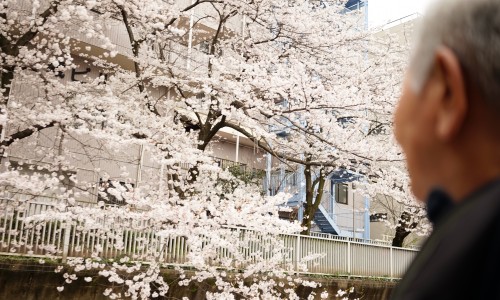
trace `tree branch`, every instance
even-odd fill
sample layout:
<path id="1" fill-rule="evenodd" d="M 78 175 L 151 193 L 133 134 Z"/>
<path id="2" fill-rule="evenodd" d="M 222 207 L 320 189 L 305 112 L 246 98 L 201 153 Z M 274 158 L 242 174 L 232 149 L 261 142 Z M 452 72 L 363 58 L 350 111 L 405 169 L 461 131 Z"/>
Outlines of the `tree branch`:
<path id="1" fill-rule="evenodd" d="M 278 31 L 275 36 L 269 39 L 264 40 L 260 41 L 254 43 L 254 45 L 256 45 L 264 43 L 272 42 L 279 38 L 281 34 L 282 27 L 281 27 L 279 23 L 278 26 Z"/>
<path id="2" fill-rule="evenodd" d="M 367 161 L 388 162 L 404 161 L 403 160 L 403 159 L 394 160 L 386 159 L 376 159 L 372 158 L 345 150 L 339 147 L 339 145 L 335 144 L 334 144 L 317 134 L 313 132 L 309 131 L 301 126 L 296 122 L 285 116 L 282 116 L 285 118 L 296 128 L 300 131 L 301 131 L 316 138 L 320 141 L 337 149 L 342 152 L 347 153 L 360 159 Z"/>
<path id="3" fill-rule="evenodd" d="M 20 131 L 17 132 L 13 134 L 1 142 L 0 141 L 0 146 L 5 147 L 9 146 L 17 140 L 23 139 L 28 137 L 32 135 L 32 134 L 41 130 L 55 126 L 59 122 L 53 121 L 45 125 L 35 125 L 30 128 Z"/>
<path id="4" fill-rule="evenodd" d="M 38 24 L 35 26 L 31 28 L 24 34 L 23 34 L 15 44 L 16 48 L 24 46 L 34 38 L 38 33 L 38 28 L 40 25 L 44 25 L 48 18 L 52 15 L 57 12 L 59 4 L 60 4 L 61 0 L 58 0 L 53 3 L 52 3 L 50 7 L 45 10 L 40 16 L 42 19 L 42 24 Z"/>
<path id="5" fill-rule="evenodd" d="M 203 151 L 209 143 L 217 133 L 220 129 L 222 129 L 225 125 L 226 116 L 222 116 L 222 117 L 221 121 L 211 128 L 210 131 L 203 136 L 203 141 L 202 139 L 203 144 L 198 145 L 198 149 Z M 206 125 L 210 126 L 210 124 L 207 120 Z"/>
<path id="6" fill-rule="evenodd" d="M 137 59 L 139 55 L 140 44 L 139 42 L 135 40 L 134 34 L 131 26 L 129 22 L 128 14 L 125 10 L 123 6 L 118 6 L 119 9 L 121 13 L 123 22 L 127 32 L 132 49 L 133 54 L 135 59 L 134 60 L 134 68 L 136 77 L 140 80 L 141 74 L 140 66 L 138 62 L 137 63 Z M 142 82 L 142 80 L 138 85 L 139 89 L 141 93 L 144 91 L 144 86 Z"/>
<path id="7" fill-rule="evenodd" d="M 260 148 L 269 153 L 275 157 L 283 159 L 292 162 L 304 165 L 317 166 L 336 167 L 340 166 L 334 162 L 338 159 L 332 159 L 332 161 L 312 161 L 308 162 L 308 161 L 280 153 L 275 152 L 273 149 L 261 140 L 252 135 L 251 133 L 237 125 L 227 122 L 226 122 L 224 127 L 228 127 L 233 129 L 239 132 L 244 135 L 259 146 Z"/>

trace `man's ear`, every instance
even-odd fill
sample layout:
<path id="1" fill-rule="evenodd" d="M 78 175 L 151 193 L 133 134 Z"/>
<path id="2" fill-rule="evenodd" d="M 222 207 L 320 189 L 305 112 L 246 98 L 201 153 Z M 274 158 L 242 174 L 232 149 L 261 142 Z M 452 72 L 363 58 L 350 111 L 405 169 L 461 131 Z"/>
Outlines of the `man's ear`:
<path id="1" fill-rule="evenodd" d="M 450 141 L 459 133 L 463 126 L 469 107 L 463 72 L 459 60 L 451 49 L 444 47 L 439 47 L 435 54 L 435 65 L 436 71 L 443 86 L 444 90 L 439 100 L 437 107 L 436 131 L 437 137 L 446 142 Z"/>

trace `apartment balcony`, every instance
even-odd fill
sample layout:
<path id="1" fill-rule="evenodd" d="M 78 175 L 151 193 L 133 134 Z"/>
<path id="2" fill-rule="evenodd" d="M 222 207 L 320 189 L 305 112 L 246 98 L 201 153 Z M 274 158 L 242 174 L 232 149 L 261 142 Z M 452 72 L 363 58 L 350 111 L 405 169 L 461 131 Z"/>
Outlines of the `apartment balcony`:
<path id="1" fill-rule="evenodd" d="M 71 20 L 70 24 L 61 28 L 62 33 L 71 38 L 73 47 L 78 49 L 75 55 L 86 55 L 99 57 L 120 65 L 124 68 L 133 70 L 133 54 L 129 36 L 125 25 L 122 20 L 111 18 L 100 20 L 98 11 L 91 11 L 95 23 L 101 27 L 103 36 L 99 33 L 90 28 L 86 28 L 79 19 Z M 197 32 L 196 38 L 191 41 L 187 41 L 188 34 L 165 44 L 143 45 L 139 58 L 151 57 L 157 59 L 161 58 L 181 69 L 187 69 L 191 72 L 207 73 L 208 61 L 208 55 L 201 50 L 197 49 L 196 45 L 209 38 L 211 33 L 215 32 L 216 23 L 210 21 L 216 18 L 207 16 L 215 15 L 215 11 L 209 11 L 208 5 L 202 5 L 194 9 L 192 18 L 203 19 L 193 27 L 193 31 Z M 19 0 L 9 4 L 9 9 L 18 13 L 18 19 L 31 14 L 33 6 L 32 0 Z M 175 25 L 188 31 L 190 25 L 189 16 L 180 16 Z M 40 0 L 41 12 L 48 6 L 49 0 Z M 177 6 L 182 7 L 191 5 L 190 1 L 177 1 Z M 116 51 L 116 56 L 111 57 L 104 53 L 108 51 Z M 149 45 L 150 49 L 144 49 Z M 192 45 L 191 49 L 187 45 Z"/>

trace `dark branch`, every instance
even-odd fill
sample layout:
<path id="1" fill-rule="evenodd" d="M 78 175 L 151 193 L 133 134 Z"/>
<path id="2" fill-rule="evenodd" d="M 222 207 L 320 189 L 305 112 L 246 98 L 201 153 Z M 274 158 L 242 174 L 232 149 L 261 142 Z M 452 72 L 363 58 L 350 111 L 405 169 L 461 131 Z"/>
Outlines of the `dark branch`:
<path id="1" fill-rule="evenodd" d="M 23 35 L 21 37 L 16 43 L 15 46 L 17 47 L 26 46 L 26 44 L 32 40 L 38 33 L 38 27 L 41 25 L 45 24 L 45 23 L 50 16 L 57 12 L 58 8 L 59 5 L 61 1 L 59 0 L 57 1 L 56 1 L 39 16 L 42 18 L 42 23 L 35 26 L 31 28 Z"/>
<path id="2" fill-rule="evenodd" d="M 20 131 L 17 132 L 13 134 L 4 140 L 0 143 L 0 146 L 5 147 L 9 146 L 16 141 L 22 139 L 26 138 L 39 131 L 43 129 L 49 128 L 54 126 L 59 123 L 53 121 L 45 125 L 35 125 L 30 128 Z"/>
<path id="3" fill-rule="evenodd" d="M 278 31 L 275 36 L 269 39 L 261 41 L 255 42 L 254 45 L 256 45 L 264 43 L 272 42 L 279 38 L 281 33 L 282 28 L 279 23 L 278 26 Z"/>
<path id="4" fill-rule="evenodd" d="M 275 152 L 266 142 L 261 139 L 257 138 L 250 133 L 244 129 L 237 125 L 226 122 L 224 127 L 229 127 L 239 132 L 249 138 L 253 142 L 257 144 L 260 148 L 269 153 L 275 157 L 283 159 L 292 162 L 304 165 L 316 166 L 335 167 L 335 168 L 340 166 L 335 163 L 336 158 L 329 161 L 312 161 L 308 162 L 308 161 L 280 153 Z"/>

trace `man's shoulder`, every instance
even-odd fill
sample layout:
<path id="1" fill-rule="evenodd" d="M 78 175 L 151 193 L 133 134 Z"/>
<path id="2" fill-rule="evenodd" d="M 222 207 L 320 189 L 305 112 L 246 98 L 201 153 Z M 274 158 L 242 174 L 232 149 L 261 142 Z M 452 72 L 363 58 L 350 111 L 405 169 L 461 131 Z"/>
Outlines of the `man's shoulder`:
<path id="1" fill-rule="evenodd" d="M 392 299 L 431 299 L 437 298 L 448 299 L 458 296 L 463 296 L 472 291 L 465 290 L 470 287 L 472 282 L 480 279 L 484 276 L 494 277 L 500 279 L 496 272 L 492 272 L 492 265 L 500 266 L 500 258 L 498 254 L 500 250 L 500 179 L 478 190 L 450 212 L 435 229 L 408 270 L 396 291 L 396 295 L 406 295 L 404 297 L 398 296 Z M 466 274 L 475 274 L 472 278 Z"/>
<path id="2" fill-rule="evenodd" d="M 447 240 L 453 238 L 449 235 L 453 236 L 457 235 L 461 237 L 458 240 L 454 239 L 455 242 L 462 240 L 474 239 L 476 237 L 481 236 L 488 231 L 487 229 L 500 220 L 497 216 L 500 214 L 500 179 L 489 183 L 477 190 L 464 200 L 447 216 L 442 225 L 436 229 L 435 234 L 439 240 Z"/>

